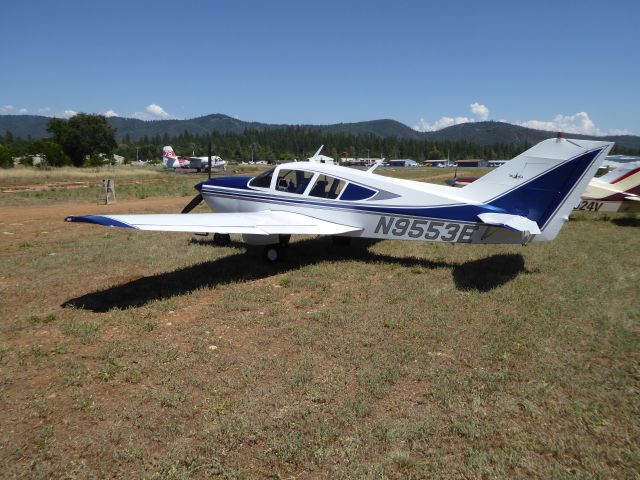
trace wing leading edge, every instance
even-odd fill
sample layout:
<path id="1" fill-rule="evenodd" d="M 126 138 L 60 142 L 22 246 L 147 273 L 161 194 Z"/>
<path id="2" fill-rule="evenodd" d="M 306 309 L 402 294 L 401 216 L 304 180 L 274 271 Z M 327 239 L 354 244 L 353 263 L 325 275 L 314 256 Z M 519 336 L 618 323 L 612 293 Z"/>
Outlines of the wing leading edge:
<path id="1" fill-rule="evenodd" d="M 132 228 L 149 231 L 162 231 L 202 233 L 245 234 L 261 235 L 284 234 L 321 235 L 337 235 L 361 231 L 361 228 L 329 222 L 305 215 L 289 212 L 266 210 L 265 211 L 246 213 L 213 213 L 191 214 L 156 214 L 134 215 L 104 215 L 72 216 L 65 218 L 66 222 L 76 222 L 89 223 L 112 227 Z"/>

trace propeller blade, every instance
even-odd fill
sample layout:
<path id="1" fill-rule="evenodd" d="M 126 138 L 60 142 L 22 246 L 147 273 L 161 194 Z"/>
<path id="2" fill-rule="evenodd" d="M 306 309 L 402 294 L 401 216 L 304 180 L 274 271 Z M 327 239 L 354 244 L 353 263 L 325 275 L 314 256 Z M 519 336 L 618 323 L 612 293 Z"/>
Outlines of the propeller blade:
<path id="1" fill-rule="evenodd" d="M 197 206 L 203 201 L 203 197 L 202 194 L 198 194 L 185 206 L 181 212 L 183 214 L 189 213 L 192 210 Z"/>

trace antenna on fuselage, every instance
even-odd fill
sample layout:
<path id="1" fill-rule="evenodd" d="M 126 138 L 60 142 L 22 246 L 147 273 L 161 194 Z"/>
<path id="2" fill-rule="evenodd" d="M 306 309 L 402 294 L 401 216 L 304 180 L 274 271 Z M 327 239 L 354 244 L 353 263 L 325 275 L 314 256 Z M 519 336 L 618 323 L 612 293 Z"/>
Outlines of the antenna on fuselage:
<path id="1" fill-rule="evenodd" d="M 372 174 L 376 168 L 378 168 L 383 163 L 383 159 L 381 159 L 377 161 L 365 172 L 368 174 Z"/>
<path id="2" fill-rule="evenodd" d="M 324 145 L 321 145 L 319 149 L 316 152 L 311 158 L 315 158 L 319 156 L 320 154 L 320 153 L 324 147 Z"/>

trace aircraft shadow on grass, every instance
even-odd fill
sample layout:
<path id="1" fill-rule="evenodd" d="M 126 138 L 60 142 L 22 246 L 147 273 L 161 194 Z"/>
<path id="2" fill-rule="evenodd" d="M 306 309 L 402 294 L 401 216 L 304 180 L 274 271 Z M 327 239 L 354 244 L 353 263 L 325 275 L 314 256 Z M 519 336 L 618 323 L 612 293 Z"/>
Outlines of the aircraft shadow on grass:
<path id="1" fill-rule="evenodd" d="M 621 218 L 616 218 L 611 220 L 612 223 L 618 226 L 627 227 L 640 227 L 640 218 L 630 217 L 623 217 Z"/>
<path id="2" fill-rule="evenodd" d="M 458 264 L 411 257 L 406 258 L 374 253 L 367 249 L 377 241 L 358 239 L 348 247 L 335 247 L 325 237 L 290 243 L 286 259 L 277 265 L 267 264 L 260 256 L 245 252 L 242 244 L 231 243 L 230 247 L 237 247 L 240 252 L 217 260 L 205 262 L 170 272 L 149 276 L 71 299 L 63 303 L 61 307 L 73 307 L 98 312 L 106 312 L 114 308 L 122 309 L 142 306 L 150 302 L 189 293 L 202 287 L 209 288 L 222 284 L 255 280 L 294 270 L 323 261 L 352 260 L 368 263 L 401 265 L 407 267 L 421 267 L 427 269 L 451 268 L 456 287 L 461 290 L 490 291 L 510 281 L 522 273 L 529 273 L 524 266 L 524 258 L 519 254 L 498 254 L 482 259 Z M 209 241 L 193 240 L 192 243 L 212 245 Z"/>

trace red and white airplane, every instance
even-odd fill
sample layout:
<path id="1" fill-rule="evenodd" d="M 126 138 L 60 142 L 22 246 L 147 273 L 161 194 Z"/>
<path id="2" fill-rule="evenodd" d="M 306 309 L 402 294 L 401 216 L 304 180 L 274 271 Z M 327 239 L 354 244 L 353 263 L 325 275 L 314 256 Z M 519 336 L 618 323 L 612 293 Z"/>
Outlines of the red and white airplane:
<path id="1" fill-rule="evenodd" d="M 589 183 L 585 191 L 581 196 L 581 202 L 573 209 L 581 211 L 608 212 L 640 212 L 640 167 L 636 164 L 627 166 L 619 167 L 601 177 L 593 178 Z"/>
<path id="2" fill-rule="evenodd" d="M 177 156 L 172 147 L 170 146 L 165 146 L 162 153 L 163 163 L 167 168 L 179 169 L 194 169 L 198 172 L 205 171 L 208 169 L 208 157 L 182 156 Z M 227 163 L 218 156 L 211 156 L 211 168 L 219 168 L 225 171 Z"/>

